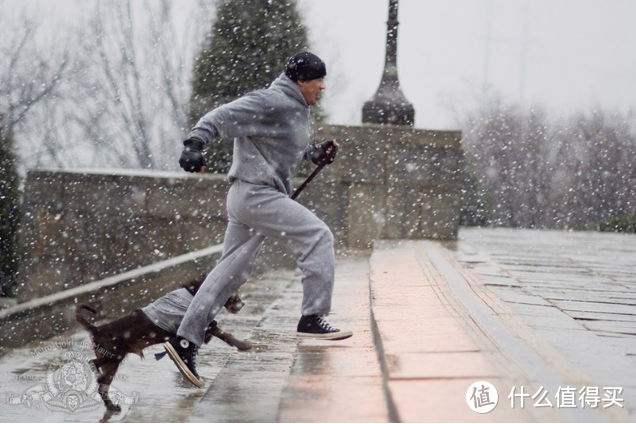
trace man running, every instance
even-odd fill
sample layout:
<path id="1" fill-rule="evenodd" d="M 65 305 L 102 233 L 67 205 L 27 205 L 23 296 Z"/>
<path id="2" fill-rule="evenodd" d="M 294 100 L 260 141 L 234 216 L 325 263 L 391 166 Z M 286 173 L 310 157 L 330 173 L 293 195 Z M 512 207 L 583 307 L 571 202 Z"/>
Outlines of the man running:
<path id="1" fill-rule="evenodd" d="M 312 160 L 315 164 L 332 163 L 335 159 L 338 144 L 335 140 L 312 144 L 312 132 L 309 121 L 310 107 L 319 101 L 321 92 L 325 89 L 326 65 L 318 56 L 308 52 L 301 52 L 289 59 L 284 72 L 266 89 L 255 91 L 207 113 L 198 123 L 184 142 L 185 148 L 179 161 L 182 168 L 189 172 L 199 172 L 205 169 L 202 147 L 214 137 L 234 138 L 233 161 L 228 176 L 231 185 L 227 197 L 228 226 L 225 234 L 223 255 L 195 295 L 180 325 L 176 336 L 165 343 L 164 347 L 183 375 L 196 386 L 202 387 L 203 383 L 197 373 L 195 361 L 197 350 L 202 344 L 207 326 L 215 317 L 227 299 L 248 279 L 265 238 L 269 237 L 288 248 L 293 253 L 302 272 L 303 298 L 297 336 L 333 340 L 341 340 L 352 336 L 352 332 L 333 328 L 322 318 L 330 312 L 335 270 L 334 238 L 328 226 L 305 207 L 291 199 L 291 180 L 304 160 Z"/>

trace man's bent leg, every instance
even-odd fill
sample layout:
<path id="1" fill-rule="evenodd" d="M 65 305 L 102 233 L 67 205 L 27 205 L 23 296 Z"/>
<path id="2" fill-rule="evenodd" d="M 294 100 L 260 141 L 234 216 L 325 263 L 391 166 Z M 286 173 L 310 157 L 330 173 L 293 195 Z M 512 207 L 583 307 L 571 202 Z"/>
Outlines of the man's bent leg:
<path id="1" fill-rule="evenodd" d="M 303 301 L 301 311 L 303 315 L 323 315 L 330 312 L 335 270 L 335 255 L 333 245 L 333 236 L 327 225 L 306 208 L 282 193 L 270 187 L 250 184 L 238 181 L 233 184 L 235 191 L 228 196 L 228 209 L 235 217 L 265 236 L 283 244 L 294 253 L 298 264 L 303 274 Z"/>
<path id="2" fill-rule="evenodd" d="M 352 332 L 331 327 L 322 316 L 330 312 L 335 273 L 335 255 L 333 247 L 334 239 L 328 227 L 310 211 L 295 201 L 271 188 L 243 183 L 237 193 L 242 193 L 241 202 L 234 203 L 232 198 L 228 196 L 228 210 L 233 210 L 237 217 L 263 234 L 288 247 L 296 256 L 297 262 L 303 273 L 303 289 L 302 316 L 297 327 L 297 335 L 301 337 L 316 338 L 326 340 L 340 340 L 353 336 Z"/>
<path id="3" fill-rule="evenodd" d="M 208 275 L 197 292 L 186 312 L 178 330 L 177 335 L 190 341 L 198 346 L 202 346 L 205 335 L 205 331 L 209 324 L 219 312 L 229 297 L 241 286 L 247 281 L 254 267 L 255 262 L 265 237 L 258 234 L 239 222 L 230 219 L 224 241 L 224 254 L 215 267 Z"/>
<path id="4" fill-rule="evenodd" d="M 237 290 L 247 279 L 252 271 L 264 238 L 230 216 L 224 242 L 224 252 L 216 267 L 210 272 L 192 300 L 177 331 L 177 335 L 164 343 L 164 347 L 170 358 L 175 364 L 184 377 L 197 387 L 203 387 L 203 382 L 196 371 L 196 357 L 199 346 L 203 343 L 207 326 L 214 318 L 229 296 Z"/>

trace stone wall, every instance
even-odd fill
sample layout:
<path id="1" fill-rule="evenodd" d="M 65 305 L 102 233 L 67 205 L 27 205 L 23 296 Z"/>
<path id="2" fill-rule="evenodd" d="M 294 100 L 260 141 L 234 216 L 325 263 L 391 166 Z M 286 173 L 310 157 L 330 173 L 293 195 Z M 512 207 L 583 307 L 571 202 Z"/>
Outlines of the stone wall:
<path id="1" fill-rule="evenodd" d="M 48 338 L 62 333 L 72 328 L 78 328 L 74 313 L 76 304 L 87 304 L 95 308 L 99 314 L 93 318 L 112 320 L 143 306 L 172 290 L 179 288 L 185 283 L 199 277 L 202 271 L 211 268 L 221 255 L 220 245 L 208 248 L 182 255 L 110 277 L 28 301 L 0 310 L 0 356 L 11 348 L 24 347 L 26 343 L 41 342 Z"/>
<path id="2" fill-rule="evenodd" d="M 110 170 L 105 171 L 93 170 L 57 171 L 33 170 L 28 172 L 24 188 L 21 239 L 21 268 L 18 277 L 18 298 L 20 302 L 43 296 L 216 244 L 221 242 L 225 223 L 225 193 L 228 186 L 223 176 L 178 173 Z"/>
<path id="3" fill-rule="evenodd" d="M 162 172 L 107 170 L 33 170 L 28 172 L 24 191 L 21 239 L 22 261 L 18 281 L 18 299 L 22 302 L 60 291 L 222 242 L 225 225 L 225 197 L 228 187 L 225 176 L 208 174 L 194 175 L 183 172 Z M 374 239 L 456 239 L 459 221 L 461 153 L 459 132 L 418 130 L 408 127 L 366 125 L 359 127 L 323 125 L 317 129 L 317 140 L 336 139 L 341 145 L 337 161 L 324 169 L 298 200 L 316 212 L 333 230 L 339 247 L 368 248 Z M 269 263 L 286 254 L 274 247 L 266 259 Z M 302 179 L 293 182 L 298 186 Z"/>

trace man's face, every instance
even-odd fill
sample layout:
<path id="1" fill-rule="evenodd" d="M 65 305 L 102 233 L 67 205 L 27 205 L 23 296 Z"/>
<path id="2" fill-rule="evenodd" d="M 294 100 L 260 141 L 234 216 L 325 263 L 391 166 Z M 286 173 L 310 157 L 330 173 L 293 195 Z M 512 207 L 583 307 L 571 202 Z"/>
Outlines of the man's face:
<path id="1" fill-rule="evenodd" d="M 298 86 L 306 101 L 307 105 L 311 106 L 316 104 L 320 98 L 320 94 L 326 87 L 323 78 L 306 81 L 297 81 Z"/>

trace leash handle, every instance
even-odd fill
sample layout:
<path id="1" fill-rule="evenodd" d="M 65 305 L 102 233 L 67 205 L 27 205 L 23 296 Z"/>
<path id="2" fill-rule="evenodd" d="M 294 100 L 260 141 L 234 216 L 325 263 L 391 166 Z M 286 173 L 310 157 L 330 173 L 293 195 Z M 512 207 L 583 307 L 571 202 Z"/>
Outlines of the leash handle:
<path id="1" fill-rule="evenodd" d="M 322 169 L 326 164 L 327 163 L 323 163 L 318 166 L 304 182 L 296 190 L 292 195 L 291 198 L 293 200 L 297 198 L 297 197 L 304 189 L 316 176 Z"/>

